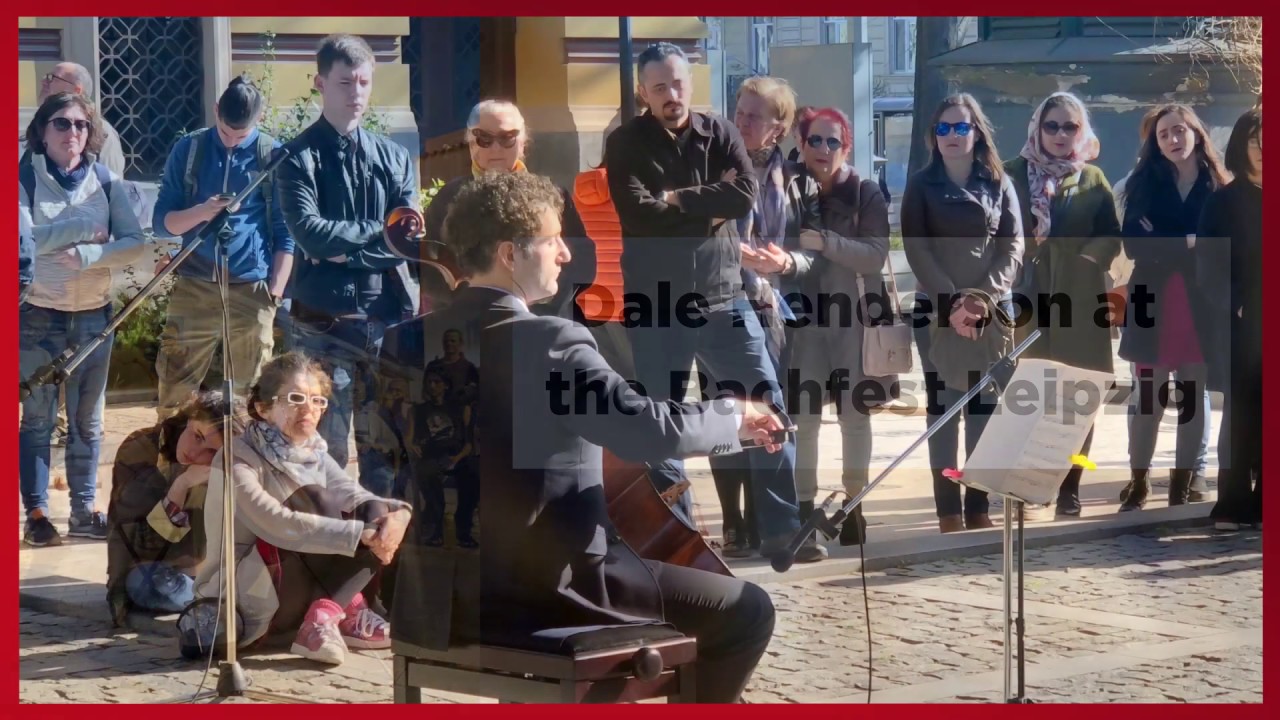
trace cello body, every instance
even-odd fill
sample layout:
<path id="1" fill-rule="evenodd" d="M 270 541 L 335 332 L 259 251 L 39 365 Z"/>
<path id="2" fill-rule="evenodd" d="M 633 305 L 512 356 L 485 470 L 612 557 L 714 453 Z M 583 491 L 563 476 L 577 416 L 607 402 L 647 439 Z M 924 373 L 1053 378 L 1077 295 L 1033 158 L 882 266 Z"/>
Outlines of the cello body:
<path id="1" fill-rule="evenodd" d="M 716 552 L 710 547 L 699 532 L 691 528 L 676 515 L 662 495 L 658 493 L 648 476 L 648 469 L 643 465 L 626 462 L 604 448 L 603 469 L 603 485 L 608 514 L 620 537 L 642 558 L 732 576 L 731 571 Z"/>
<path id="2" fill-rule="evenodd" d="M 691 528 L 674 513 L 669 504 L 688 486 L 675 488 L 671 497 L 666 498 L 655 489 L 644 465 L 622 460 L 605 448 L 603 452 L 603 487 L 608 515 L 620 537 L 642 558 L 732 576 L 727 566 L 697 531 Z M 450 296 L 466 279 L 446 243 L 432 239 L 421 240 L 421 232 L 426 225 L 420 212 L 412 208 L 397 208 L 390 213 L 384 226 L 388 247 L 408 260 L 419 263 L 422 287 L 434 309 L 448 305 Z M 410 240 L 420 240 L 417 254 L 410 250 Z"/>

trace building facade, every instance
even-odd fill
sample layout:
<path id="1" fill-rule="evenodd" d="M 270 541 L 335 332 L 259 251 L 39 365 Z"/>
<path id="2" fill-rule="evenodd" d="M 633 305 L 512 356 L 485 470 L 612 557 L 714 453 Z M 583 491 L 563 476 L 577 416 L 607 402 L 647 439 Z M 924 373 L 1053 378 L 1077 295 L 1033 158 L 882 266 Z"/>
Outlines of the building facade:
<path id="1" fill-rule="evenodd" d="M 605 132 L 619 124 L 620 84 L 617 19 L 580 17 L 484 18 L 367 17 L 19 18 L 19 117 L 23 128 L 35 112 L 40 80 L 59 61 L 74 61 L 88 68 L 94 80 L 94 95 L 104 115 L 120 133 L 127 160 L 126 177 L 145 189 L 158 178 L 170 148 L 181 134 L 212 123 L 215 101 L 234 75 L 248 71 L 269 90 L 271 105 L 263 126 L 287 134 L 319 113 L 312 94 L 315 50 L 323 36 L 336 32 L 356 33 L 369 42 L 377 61 L 371 111 L 376 126 L 421 158 L 421 178 L 448 178 L 467 171 L 470 163 L 461 141 L 468 111 L 483 98 L 506 98 L 520 104 L 534 138 L 529 167 L 567 183 L 581 169 L 599 162 Z M 703 45 L 708 30 L 698 17 L 645 17 L 632 20 L 633 57 L 651 42 L 666 40 L 684 47 L 694 64 L 695 107 L 709 109 L 710 83 Z"/>

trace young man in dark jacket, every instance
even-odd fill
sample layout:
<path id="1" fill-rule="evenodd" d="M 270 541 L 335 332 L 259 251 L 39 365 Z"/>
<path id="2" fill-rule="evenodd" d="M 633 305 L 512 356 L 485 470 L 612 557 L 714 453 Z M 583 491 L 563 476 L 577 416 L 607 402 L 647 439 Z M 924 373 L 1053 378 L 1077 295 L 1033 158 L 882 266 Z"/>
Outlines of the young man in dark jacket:
<path id="1" fill-rule="evenodd" d="M 374 56 L 367 43 L 357 36 L 340 34 L 327 37 L 318 51 L 316 85 L 322 100 L 322 116 L 290 144 L 295 153 L 279 169 L 280 193 L 285 219 L 296 246 L 291 312 L 297 348 L 320 360 L 332 376 L 335 393 L 318 429 L 333 459 L 346 466 L 353 413 L 365 411 L 355 408 L 354 396 L 377 397 L 376 389 L 367 386 L 386 326 L 414 316 L 419 292 L 402 258 L 387 249 L 383 220 L 396 207 L 417 207 L 418 182 L 411 154 L 390 139 L 359 128 L 373 88 Z M 365 431 L 355 433 L 362 484 L 387 475 L 376 471 L 379 454 L 369 449 Z M 391 487 L 365 487 L 385 498 Z M 358 429 L 367 428 L 369 423 L 355 422 Z M 361 393 L 354 393 L 356 383 L 362 384 Z"/>
<path id="2" fill-rule="evenodd" d="M 685 53 L 667 42 L 647 48 L 638 59 L 639 91 L 649 111 L 619 127 L 607 140 L 610 189 L 622 227 L 623 251 L 621 260 L 626 306 L 623 324 L 629 327 L 637 378 L 651 398 L 683 400 L 683 387 L 696 357 L 699 372 L 713 381 L 743 388 L 753 399 L 766 400 L 780 411 L 784 404 L 759 319 L 743 292 L 739 238 L 725 222 L 751 214 L 759 184 L 750 158 L 737 128 L 725 119 L 689 111 L 688 102 L 694 87 Z M 763 555 L 782 549 L 799 527 L 794 480 L 794 444 L 788 443 L 782 452 L 772 454 L 754 450 L 745 453 L 753 481 L 767 489 L 765 506 L 758 509 Z M 650 473 L 660 490 L 682 479 L 682 466 L 672 461 Z"/>

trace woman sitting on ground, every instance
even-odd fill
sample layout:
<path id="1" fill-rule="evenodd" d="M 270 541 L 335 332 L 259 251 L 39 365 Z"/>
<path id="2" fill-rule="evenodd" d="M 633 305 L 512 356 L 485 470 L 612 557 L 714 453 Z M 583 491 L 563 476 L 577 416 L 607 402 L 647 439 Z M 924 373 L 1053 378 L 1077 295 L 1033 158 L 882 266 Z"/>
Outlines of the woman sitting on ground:
<path id="1" fill-rule="evenodd" d="M 275 630 L 297 632 L 291 651 L 305 658 L 336 665 L 344 662 L 347 648 L 379 649 L 390 647 L 389 624 L 366 604 L 362 592 L 380 567 L 390 563 L 398 549 L 411 516 L 407 505 L 399 501 L 379 498 L 361 487 L 332 459 L 316 426 L 328 405 L 333 383 L 317 363 L 302 353 L 291 352 L 267 362 L 250 393 L 248 427 L 234 443 L 235 547 L 238 609 L 242 625 L 238 643 L 245 647 Z M 218 458 L 211 473 L 204 525 L 210 548 L 221 547 L 223 478 Z M 209 552 L 197 572 L 196 593 L 201 598 L 216 598 L 222 585 L 220 552 Z"/>
<path id="2" fill-rule="evenodd" d="M 108 514 L 108 599 L 114 624 L 120 626 L 131 608 L 173 613 L 181 610 L 193 600 L 193 580 L 190 574 L 205 554 L 203 510 L 211 463 L 223 444 L 223 421 L 231 412 L 235 436 L 243 432 L 245 410 L 242 402 L 236 401 L 234 412 L 219 391 L 199 392 L 182 410 L 162 423 L 136 431 L 126 438 L 117 452 L 112 470 L 112 488 Z"/>

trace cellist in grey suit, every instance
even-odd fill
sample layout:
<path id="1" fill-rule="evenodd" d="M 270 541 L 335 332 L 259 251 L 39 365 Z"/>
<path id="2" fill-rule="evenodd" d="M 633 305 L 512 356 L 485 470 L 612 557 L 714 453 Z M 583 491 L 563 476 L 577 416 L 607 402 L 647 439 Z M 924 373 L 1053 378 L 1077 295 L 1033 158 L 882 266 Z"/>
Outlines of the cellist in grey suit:
<path id="1" fill-rule="evenodd" d="M 468 642 L 535 649 L 593 629 L 666 625 L 698 640 L 697 691 L 699 702 L 737 702 L 773 634 L 774 608 L 762 588 L 729 576 L 642 559 L 620 538 L 608 517 L 602 482 L 602 447 L 632 463 L 740 452 L 743 440 L 766 443 L 783 425 L 764 405 L 733 397 L 689 404 L 654 400 L 637 391 L 605 363 L 587 329 L 566 319 L 533 315 L 527 305 L 555 294 L 560 268 L 571 256 L 560 235 L 561 195 L 548 179 L 528 173 L 485 175 L 458 193 L 445 224 L 445 241 L 468 280 L 445 309 L 389 328 L 379 363 L 382 379 L 407 382 L 416 405 L 411 424 L 402 428 L 416 483 L 439 482 L 467 442 L 478 461 L 479 499 L 478 547 L 448 541 L 442 527 L 417 527 L 402 546 L 392 608 L 393 639 L 437 650 Z M 437 373 L 424 372 L 446 332 L 458 332 L 480 379 L 467 405 L 440 411 L 442 396 Z M 445 513 L 418 512 L 419 521 L 431 525 Z"/>

